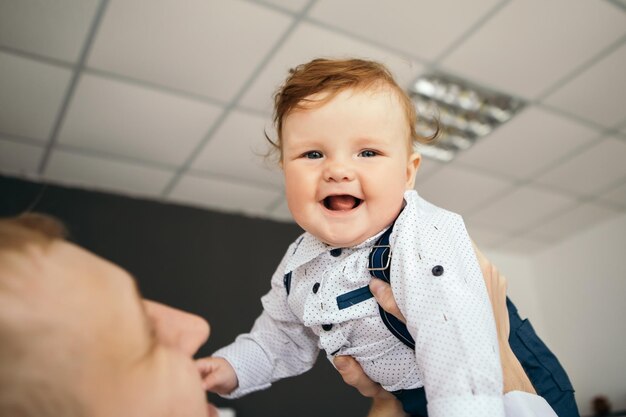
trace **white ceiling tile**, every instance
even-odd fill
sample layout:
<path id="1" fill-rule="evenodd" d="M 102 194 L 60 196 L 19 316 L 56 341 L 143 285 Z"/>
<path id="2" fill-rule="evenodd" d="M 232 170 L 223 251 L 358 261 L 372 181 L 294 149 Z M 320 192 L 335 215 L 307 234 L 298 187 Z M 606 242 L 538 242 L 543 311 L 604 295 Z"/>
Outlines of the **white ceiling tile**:
<path id="1" fill-rule="evenodd" d="M 32 176 L 37 174 L 38 166 L 42 156 L 44 148 L 40 146 L 4 140 L 0 138 L 0 172 L 7 174 L 14 174 L 22 176 Z"/>
<path id="2" fill-rule="evenodd" d="M 531 106 L 486 137 L 482 138 L 471 148 L 461 153 L 455 160 L 462 164 L 476 167 L 512 178 L 524 179 L 548 167 L 564 156 L 598 136 L 598 132 L 576 122 Z"/>
<path id="3" fill-rule="evenodd" d="M 434 59 L 461 37 L 471 26 L 497 4 L 499 0 L 477 0 L 469 2 L 459 2 L 452 0 L 442 0 L 434 2 L 388 1 L 383 2 L 376 0 L 318 0 L 308 14 L 315 19 L 377 43 L 385 44 L 414 56 L 427 59 Z"/>
<path id="4" fill-rule="evenodd" d="M 293 12 L 299 12 L 304 9 L 304 8 L 310 0 L 262 0 L 262 3 L 271 4 L 290 11 Z"/>
<path id="5" fill-rule="evenodd" d="M 622 206 L 622 207 L 626 208 L 626 182 L 610 190 L 606 193 L 600 196 L 600 200 L 605 201 Z"/>
<path id="6" fill-rule="evenodd" d="M 558 212 L 574 205 L 574 200 L 565 196 L 528 186 L 519 188 L 500 199 L 494 201 L 483 209 L 469 216 L 469 221 L 487 226 L 491 229 L 505 233 L 509 233 L 521 231 Z"/>
<path id="7" fill-rule="evenodd" d="M 81 50 L 98 4 L 98 0 L 66 0 L 44 1 L 4 0 L 0 4 L 0 45 L 6 46 L 44 56 L 72 62 L 78 59 Z"/>
<path id="8" fill-rule="evenodd" d="M 90 75 L 84 75 L 78 85 L 60 134 L 59 142 L 85 148 L 151 161 L 174 165 L 182 163 L 208 131 L 221 109 L 213 105 L 176 96 L 134 85 Z"/>
<path id="9" fill-rule="evenodd" d="M 626 178 L 626 142 L 613 138 L 607 138 L 544 174 L 537 179 L 538 183 L 549 185 L 583 196 L 593 195 L 604 191 L 608 187 Z"/>
<path id="10" fill-rule="evenodd" d="M 523 237 L 513 238 L 504 242 L 504 243 L 498 245 L 497 249 L 502 251 L 507 252 L 515 253 L 521 255 L 533 255 L 551 246 L 553 244 L 543 241 L 539 241 L 533 240 Z"/>
<path id="11" fill-rule="evenodd" d="M 145 196 L 158 196 L 175 173 L 155 168 L 126 163 L 80 154 L 57 150 L 52 153 L 45 174 L 45 178 L 61 183 L 82 186 L 92 189 L 121 192 L 127 194 Z"/>
<path id="12" fill-rule="evenodd" d="M 404 87 L 410 85 L 422 70 L 423 66 L 385 50 L 374 47 L 367 43 L 358 41 L 349 37 L 306 23 L 301 23 L 260 74 L 241 100 L 241 105 L 269 113 L 272 113 L 272 98 L 276 88 L 281 85 L 288 74 L 289 69 L 319 57 L 345 58 L 350 57 L 357 57 L 377 60 L 387 65 L 393 73 L 400 86 Z"/>
<path id="13" fill-rule="evenodd" d="M 512 185 L 510 182 L 495 177 L 456 167 L 452 165 L 448 165 L 421 182 L 418 182 L 416 188 L 421 196 L 434 204 L 454 212 L 464 215 L 476 207 L 486 203 Z"/>
<path id="14" fill-rule="evenodd" d="M 280 197 L 282 192 L 241 183 L 229 182 L 210 178 L 188 175 L 184 175 L 170 194 L 169 199 L 180 202 L 188 203 L 202 207 L 231 212 L 268 216 L 267 208 Z"/>
<path id="15" fill-rule="evenodd" d="M 71 72 L 66 69 L 42 63 L 0 52 L 0 133 L 22 136 L 40 140 L 47 140 L 49 136 L 71 77 Z"/>
<path id="16" fill-rule="evenodd" d="M 557 241 L 576 234 L 592 226 L 600 223 L 616 216 L 621 212 L 596 205 L 591 203 L 587 203 L 575 207 L 574 209 L 563 212 L 551 219 L 542 223 L 537 227 L 528 232 L 525 237 L 540 241 L 544 240 L 548 242 Z"/>
<path id="17" fill-rule="evenodd" d="M 506 234 L 500 233 L 485 227 L 479 225 L 475 225 L 470 222 L 466 222 L 466 227 L 469 235 L 479 248 L 495 247 L 495 245 L 507 239 L 508 236 Z"/>
<path id="18" fill-rule="evenodd" d="M 108 7 L 88 61 L 88 66 L 148 81 L 170 87 L 227 101 L 231 100 L 284 32 L 292 20 L 289 16 L 262 6 L 243 1 L 193 0 L 182 2 L 174 0 L 112 0 Z"/>
<path id="19" fill-rule="evenodd" d="M 540 0 L 511 1 L 498 13 L 447 58 L 442 63 L 447 69 L 493 87 L 525 97 L 535 98 L 587 60 L 626 33 L 626 13 L 618 13 L 612 5 L 602 1 Z"/>
<path id="20" fill-rule="evenodd" d="M 193 165 L 194 169 L 225 175 L 254 183 L 261 182 L 274 184 L 282 188 L 283 182 L 283 175 L 277 164 L 272 162 L 271 158 L 265 159 L 264 155 L 271 148 L 264 136 L 264 131 L 271 123 L 270 118 L 237 111 L 232 111 L 200 153 Z"/>
<path id="21" fill-rule="evenodd" d="M 546 102 L 586 119 L 594 121 L 608 128 L 612 127 L 623 121 L 626 116 L 626 44 L 600 61 L 551 95 L 547 97 Z"/>

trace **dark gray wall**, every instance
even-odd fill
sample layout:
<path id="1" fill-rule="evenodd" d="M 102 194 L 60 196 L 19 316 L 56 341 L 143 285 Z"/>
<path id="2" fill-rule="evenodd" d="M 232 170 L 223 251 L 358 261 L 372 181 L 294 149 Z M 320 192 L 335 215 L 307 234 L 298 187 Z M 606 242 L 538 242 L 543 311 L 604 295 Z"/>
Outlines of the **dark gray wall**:
<path id="1" fill-rule="evenodd" d="M 270 277 L 290 242 L 301 233 L 298 226 L 213 212 L 170 204 L 42 184 L 0 176 L 0 216 L 10 216 L 29 210 L 51 214 L 64 222 L 68 227 L 74 242 L 124 267 L 135 276 L 144 296 L 203 316 L 212 324 L 210 341 L 200 349 L 199 355 L 204 356 L 233 340 L 236 335 L 249 329 L 261 310 L 260 297 L 269 289 Z M 239 417 L 364 416 L 370 402 L 361 397 L 354 389 L 343 384 L 340 378 L 322 354 L 313 370 L 304 375 L 279 382 L 268 390 L 237 400 L 228 401 L 212 395 L 210 399 L 219 405 L 235 408 Z"/>

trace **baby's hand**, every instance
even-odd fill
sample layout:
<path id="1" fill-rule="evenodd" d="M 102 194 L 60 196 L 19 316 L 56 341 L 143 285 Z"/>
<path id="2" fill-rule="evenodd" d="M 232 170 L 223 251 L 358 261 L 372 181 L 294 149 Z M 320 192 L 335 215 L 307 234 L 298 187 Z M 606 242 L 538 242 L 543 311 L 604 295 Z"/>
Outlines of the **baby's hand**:
<path id="1" fill-rule="evenodd" d="M 238 385 L 237 377 L 234 369 L 226 359 L 215 357 L 207 357 L 196 360 L 196 365 L 200 373 L 202 381 L 202 385 L 205 390 L 224 395 L 231 393 Z"/>

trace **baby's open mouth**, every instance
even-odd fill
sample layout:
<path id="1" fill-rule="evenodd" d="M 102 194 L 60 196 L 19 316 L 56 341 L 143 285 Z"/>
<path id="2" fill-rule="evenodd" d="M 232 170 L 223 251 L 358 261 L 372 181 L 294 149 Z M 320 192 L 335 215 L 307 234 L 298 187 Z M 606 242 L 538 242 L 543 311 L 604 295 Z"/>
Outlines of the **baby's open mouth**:
<path id="1" fill-rule="evenodd" d="M 324 198 L 323 203 L 326 208 L 330 210 L 337 211 L 347 211 L 355 208 L 359 206 L 363 200 L 350 195 L 332 195 Z"/>

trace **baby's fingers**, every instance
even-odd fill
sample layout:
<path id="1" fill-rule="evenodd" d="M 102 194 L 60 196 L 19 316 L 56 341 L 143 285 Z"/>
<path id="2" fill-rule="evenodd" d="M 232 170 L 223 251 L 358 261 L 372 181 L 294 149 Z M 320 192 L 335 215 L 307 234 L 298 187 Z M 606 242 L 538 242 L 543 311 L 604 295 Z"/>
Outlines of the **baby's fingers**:
<path id="1" fill-rule="evenodd" d="M 228 394 L 234 390 L 237 386 L 237 378 L 233 368 L 225 359 L 219 358 L 208 357 L 206 358 L 199 359 L 195 362 L 202 381 L 201 383 L 204 390 L 214 392 L 220 394 Z"/>
<path id="2" fill-rule="evenodd" d="M 210 359 L 212 358 L 202 358 L 195 361 L 196 368 L 197 368 L 203 380 L 205 376 L 206 376 L 214 370 L 214 362 Z"/>
<path id="3" fill-rule="evenodd" d="M 201 359 L 197 359 L 195 363 L 200 375 L 202 382 L 202 386 L 204 390 L 213 390 L 214 386 L 217 382 L 215 376 L 215 372 L 217 368 L 217 364 L 210 358 L 203 358 Z"/>

